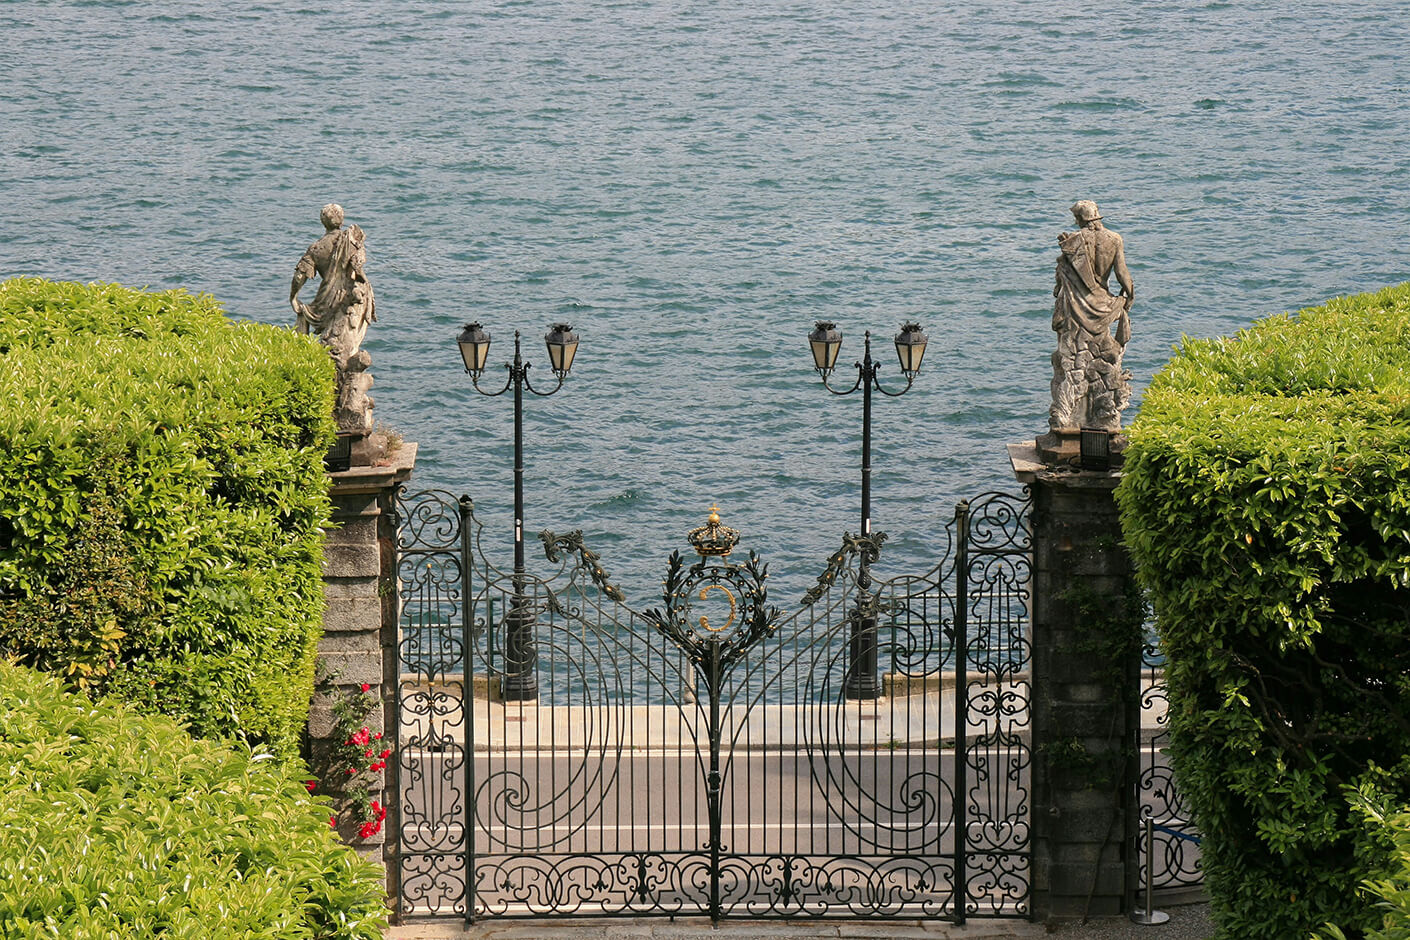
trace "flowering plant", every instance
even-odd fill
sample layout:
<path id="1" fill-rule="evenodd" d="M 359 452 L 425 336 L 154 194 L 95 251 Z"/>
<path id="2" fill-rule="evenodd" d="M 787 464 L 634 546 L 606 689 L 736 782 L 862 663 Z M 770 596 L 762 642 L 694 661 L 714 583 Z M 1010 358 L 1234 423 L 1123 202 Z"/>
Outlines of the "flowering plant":
<path id="1" fill-rule="evenodd" d="M 318 682 L 318 691 L 332 698 L 333 726 L 329 736 L 334 743 L 324 759 L 315 762 L 316 779 L 307 780 L 305 784 L 310 793 L 326 792 L 334 796 L 345 819 L 349 813 L 358 824 L 357 835 L 365 840 L 381 831 L 387 812 L 386 808 L 371 796 L 376 775 L 384 772 L 392 752 L 391 746 L 383 742 L 383 732 L 372 731 L 367 721 L 383 704 L 370 685 L 363 682 L 357 692 L 339 689 L 334 683 L 336 676 L 321 675 Z M 330 816 L 330 826 L 337 829 L 339 816 Z"/>

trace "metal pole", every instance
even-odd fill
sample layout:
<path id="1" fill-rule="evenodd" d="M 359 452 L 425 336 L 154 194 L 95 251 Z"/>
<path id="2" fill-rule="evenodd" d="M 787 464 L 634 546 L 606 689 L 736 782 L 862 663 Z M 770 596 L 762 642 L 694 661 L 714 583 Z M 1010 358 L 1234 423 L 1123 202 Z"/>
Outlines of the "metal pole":
<path id="1" fill-rule="evenodd" d="M 1154 831 L 1153 816 L 1148 813 L 1143 817 L 1146 862 L 1145 897 L 1145 907 L 1132 912 L 1130 919 L 1135 923 L 1143 925 L 1160 925 L 1169 921 L 1169 914 L 1153 909 L 1153 835 Z"/>
<path id="2" fill-rule="evenodd" d="M 968 778 L 967 728 L 968 720 L 968 659 L 969 502 L 962 500 L 956 504 L 954 517 L 957 546 L 955 565 L 956 588 L 953 627 L 955 687 L 953 709 L 954 747 L 954 790 L 953 794 L 955 897 L 953 914 L 958 925 L 965 925 L 968 911 L 968 820 L 967 816 Z"/>
<path id="3" fill-rule="evenodd" d="M 871 429 L 872 387 L 875 376 L 875 365 L 871 356 L 870 330 L 865 333 L 865 350 L 862 371 L 863 397 L 863 425 L 861 467 L 861 534 L 868 537 L 871 533 L 870 491 L 871 473 Z"/>
<path id="4" fill-rule="evenodd" d="M 844 683 L 844 695 L 850 700 L 874 700 L 882 695 L 882 686 L 878 679 L 878 641 L 876 616 L 864 612 L 870 605 L 870 556 L 864 551 L 861 557 L 858 584 L 858 615 L 853 621 L 849 647 L 849 668 Z M 877 367 L 871 356 L 870 331 L 866 331 L 864 359 L 860 369 L 863 394 L 863 423 L 861 465 L 861 535 L 871 536 L 870 492 L 871 488 L 871 431 L 872 391 Z"/>
<path id="5" fill-rule="evenodd" d="M 474 596 L 472 583 L 473 567 L 472 521 L 473 502 L 463 494 L 458 501 L 460 533 L 462 677 L 461 688 L 461 714 L 465 716 L 466 740 L 464 758 L 464 781 L 467 795 L 477 793 L 475 721 L 474 673 L 475 667 L 474 615 L 471 605 Z M 478 881 L 476 875 L 478 864 L 475 848 L 475 834 L 479 828 L 474 825 L 475 805 L 470 797 L 463 809 L 469 824 L 461 827 L 466 857 L 466 881 L 465 924 L 470 925 L 476 921 Z"/>
<path id="6" fill-rule="evenodd" d="M 525 375 L 520 348 L 520 333 L 516 329 L 514 361 L 511 370 L 511 379 L 514 389 L 514 513 L 515 552 L 513 582 L 513 601 L 505 619 L 506 637 L 505 668 L 502 695 L 506 701 L 537 700 L 538 688 L 535 672 L 536 653 L 533 634 L 536 619 L 525 595 L 526 573 L 523 533 L 524 506 L 523 419 L 523 390 Z"/>
<path id="7" fill-rule="evenodd" d="M 722 781 L 720 767 L 720 749 L 722 733 L 720 718 L 720 700 L 723 670 L 718 637 L 712 636 L 709 640 L 707 662 L 707 684 L 710 697 L 709 732 L 709 772 L 707 780 L 707 795 L 710 835 L 711 868 L 710 873 L 710 916 L 713 924 L 717 924 L 722 914 L 720 899 L 720 862 L 722 831 Z"/>

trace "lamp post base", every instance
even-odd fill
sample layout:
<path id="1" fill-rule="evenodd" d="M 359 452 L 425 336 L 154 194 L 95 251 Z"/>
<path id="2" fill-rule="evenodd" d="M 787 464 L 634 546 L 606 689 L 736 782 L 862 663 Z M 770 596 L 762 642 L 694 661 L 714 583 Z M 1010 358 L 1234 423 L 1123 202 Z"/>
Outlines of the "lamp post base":
<path id="1" fill-rule="evenodd" d="M 521 598 L 516 600 L 514 606 L 504 619 L 505 640 L 504 673 L 501 682 L 501 696 L 506 701 L 523 701 L 536 700 L 539 694 L 536 672 L 536 649 L 534 635 L 536 618 Z"/>
<path id="2" fill-rule="evenodd" d="M 536 701 L 538 697 L 538 684 L 536 678 L 532 673 L 528 675 L 507 675 L 502 677 L 500 692 L 502 700 L 518 702 L 529 701 Z"/>
<path id="3" fill-rule="evenodd" d="M 884 692 L 883 685 L 876 675 L 849 675 L 844 679 L 843 692 L 846 699 L 856 701 L 868 701 L 882 698 Z"/>

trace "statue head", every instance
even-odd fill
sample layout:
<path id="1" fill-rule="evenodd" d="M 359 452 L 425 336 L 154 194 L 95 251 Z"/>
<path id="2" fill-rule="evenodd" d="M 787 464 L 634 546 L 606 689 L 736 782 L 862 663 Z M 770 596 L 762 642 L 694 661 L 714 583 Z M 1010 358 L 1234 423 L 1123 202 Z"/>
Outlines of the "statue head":
<path id="1" fill-rule="evenodd" d="M 344 219 L 344 211 L 342 207 L 335 203 L 324 205 L 320 213 L 320 219 L 326 230 L 331 232 L 336 230 L 341 226 Z"/>
<path id="2" fill-rule="evenodd" d="M 1085 226 L 1093 222 L 1100 221 L 1102 217 L 1096 203 L 1090 200 L 1080 200 L 1071 207 L 1071 211 L 1079 225 Z"/>

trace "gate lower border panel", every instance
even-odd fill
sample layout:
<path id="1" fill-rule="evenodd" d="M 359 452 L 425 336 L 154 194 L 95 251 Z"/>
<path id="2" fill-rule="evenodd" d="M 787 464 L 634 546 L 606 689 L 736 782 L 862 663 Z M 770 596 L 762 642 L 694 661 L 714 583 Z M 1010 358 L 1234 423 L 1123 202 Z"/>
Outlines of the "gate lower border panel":
<path id="1" fill-rule="evenodd" d="M 452 916 L 479 919 L 609 916 L 640 917 L 711 916 L 710 877 L 712 861 L 708 852 L 681 855 L 644 852 L 630 855 L 605 856 L 586 854 L 485 858 L 476 860 L 476 910 L 467 917 L 465 894 L 465 854 L 403 857 L 403 917 Z M 792 856 L 724 856 L 720 858 L 721 888 L 718 917 L 810 917 L 935 919 L 959 921 L 954 905 L 954 859 L 943 857 L 835 857 L 817 860 Z M 970 882 L 971 917 L 1026 917 L 1026 885 L 1012 880 L 1011 873 L 1026 869 L 1027 853 L 995 857 L 983 892 Z"/>
<path id="2" fill-rule="evenodd" d="M 699 667 L 635 611 L 612 599 L 601 559 L 573 538 L 543 534 L 553 574 L 518 583 L 484 559 L 471 503 L 439 492 L 398 500 L 402 673 L 397 702 L 402 721 L 397 761 L 400 859 L 393 876 L 402 919 L 624 916 L 968 918 L 1029 916 L 1028 497 L 994 493 L 964 505 L 947 531 L 940 564 L 924 575 L 865 585 L 844 558 L 800 611 L 777 618 L 756 648 L 744 649 L 712 695 Z M 533 702 L 502 701 L 507 613 L 531 609 L 540 694 Z M 886 696 L 875 702 L 848 701 L 842 692 L 854 660 L 857 625 L 872 598 Z M 731 608 L 708 612 L 716 624 L 735 614 Z M 655 830 L 665 806 L 673 820 Z"/>

